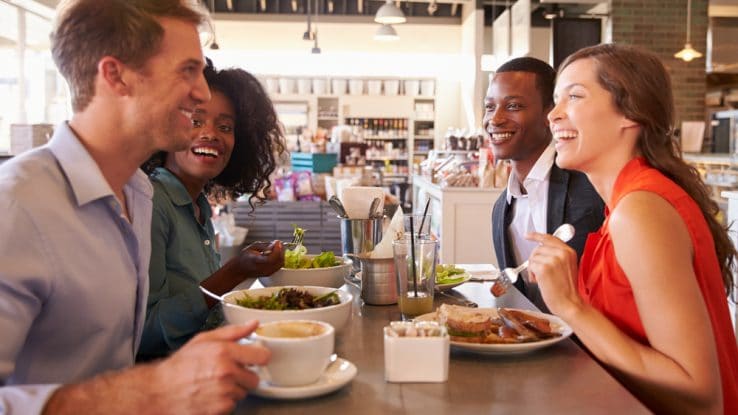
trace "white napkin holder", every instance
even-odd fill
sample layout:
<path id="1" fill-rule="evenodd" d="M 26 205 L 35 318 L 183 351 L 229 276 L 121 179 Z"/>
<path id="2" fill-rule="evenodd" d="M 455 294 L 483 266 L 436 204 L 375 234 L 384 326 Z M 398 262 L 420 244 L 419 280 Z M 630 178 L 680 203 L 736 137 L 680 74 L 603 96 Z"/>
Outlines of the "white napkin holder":
<path id="1" fill-rule="evenodd" d="M 442 336 L 419 337 L 398 337 L 390 335 L 391 327 L 384 327 L 384 336 L 385 381 L 399 383 L 437 383 L 446 382 L 448 378 L 448 372 L 450 349 L 449 336 L 444 332 Z"/>

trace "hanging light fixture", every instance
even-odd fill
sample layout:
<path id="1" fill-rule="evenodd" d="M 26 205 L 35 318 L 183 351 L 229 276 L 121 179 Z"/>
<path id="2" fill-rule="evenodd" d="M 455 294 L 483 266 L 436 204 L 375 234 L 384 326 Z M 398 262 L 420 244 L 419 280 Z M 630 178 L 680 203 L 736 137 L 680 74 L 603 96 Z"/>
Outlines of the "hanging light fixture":
<path id="1" fill-rule="evenodd" d="M 313 54 L 320 54 L 321 50 L 319 46 L 318 45 L 318 14 L 319 12 L 317 4 L 317 0 L 316 1 L 315 13 L 314 26 L 314 30 L 313 34 L 314 38 L 314 45 L 310 52 Z M 311 1 L 313 0 L 308 0 L 308 6 L 310 2 Z"/>
<path id="2" fill-rule="evenodd" d="M 386 0 L 386 3 L 379 8 L 375 16 L 374 21 L 381 24 L 385 25 L 398 24 L 406 22 L 406 18 L 403 12 L 390 0 Z"/>
<path id="3" fill-rule="evenodd" d="M 685 62 L 689 62 L 696 58 L 702 57 L 703 55 L 692 47 L 690 41 L 691 7 L 691 0 L 687 0 L 687 15 L 686 42 L 683 49 L 676 53 L 674 57 L 684 60 Z"/>
<path id="4" fill-rule="evenodd" d="M 321 52 L 321 50 L 319 46 L 318 45 L 317 31 L 315 32 L 314 41 L 314 45 L 310 52 L 313 54 L 320 54 Z"/>
<path id="5" fill-rule="evenodd" d="M 374 36 L 374 40 L 383 41 L 394 41 L 399 40 L 399 36 L 393 26 L 385 24 L 382 24 L 376 32 Z"/>
<path id="6" fill-rule="evenodd" d="M 307 2 L 307 29 L 304 33 L 302 39 L 307 41 L 312 40 L 314 40 L 314 33 L 311 28 L 311 1 L 309 0 Z"/>

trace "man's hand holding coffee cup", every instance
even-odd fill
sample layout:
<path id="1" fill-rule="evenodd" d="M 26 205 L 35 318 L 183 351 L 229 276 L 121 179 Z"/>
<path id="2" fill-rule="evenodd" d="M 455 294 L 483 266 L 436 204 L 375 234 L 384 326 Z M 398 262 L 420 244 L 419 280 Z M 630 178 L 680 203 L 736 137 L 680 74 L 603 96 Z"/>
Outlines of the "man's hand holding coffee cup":
<path id="1" fill-rule="evenodd" d="M 167 359 L 156 365 L 155 379 L 151 379 L 151 387 L 161 389 L 157 396 L 167 401 L 160 406 L 173 413 L 189 413 L 192 408 L 212 407 L 214 413 L 227 413 L 233 410 L 239 400 L 244 398 L 248 390 L 258 387 L 259 376 L 248 367 L 265 365 L 270 361 L 271 353 L 269 349 L 257 344 L 238 344 L 238 340 L 251 335 L 258 325 L 258 321 L 252 321 L 242 325 L 231 325 L 198 334 L 180 350 Z"/>

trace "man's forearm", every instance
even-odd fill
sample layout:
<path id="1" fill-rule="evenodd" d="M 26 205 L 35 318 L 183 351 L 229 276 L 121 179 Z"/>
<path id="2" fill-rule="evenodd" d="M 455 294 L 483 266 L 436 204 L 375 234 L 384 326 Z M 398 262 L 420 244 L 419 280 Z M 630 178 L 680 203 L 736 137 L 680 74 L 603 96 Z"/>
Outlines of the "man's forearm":
<path id="1" fill-rule="evenodd" d="M 44 415 L 89 414 L 102 413 L 110 415 L 115 414 L 142 414 L 159 412 L 155 406 L 156 402 L 151 384 L 157 374 L 155 368 L 158 363 L 142 364 L 122 371 L 106 373 L 80 383 L 66 385 L 56 390 L 49 399 L 42 413 Z"/>

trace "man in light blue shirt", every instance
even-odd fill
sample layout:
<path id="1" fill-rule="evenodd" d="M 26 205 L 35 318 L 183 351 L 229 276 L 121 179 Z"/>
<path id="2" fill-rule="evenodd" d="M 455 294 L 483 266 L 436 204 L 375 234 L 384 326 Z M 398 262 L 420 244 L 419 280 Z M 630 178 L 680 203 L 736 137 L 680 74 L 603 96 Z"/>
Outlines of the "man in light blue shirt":
<path id="1" fill-rule="evenodd" d="M 206 18 L 186 0 L 68 0 L 60 6 L 52 37 L 52 56 L 70 85 L 74 115 L 70 121 L 58 126 L 50 144 L 17 157 L 0 166 L 0 346 L 0 414 L 173 413 L 228 413 L 259 379 L 246 365 L 266 363 L 270 352 L 261 347 L 239 345 L 234 341 L 249 334 L 257 325 L 232 326 L 198 335 L 170 358 L 131 368 L 141 337 L 148 287 L 152 187 L 137 167 L 157 151 L 176 151 L 187 147 L 193 107 L 211 98 L 202 71 L 204 64 L 196 26 Z"/>

